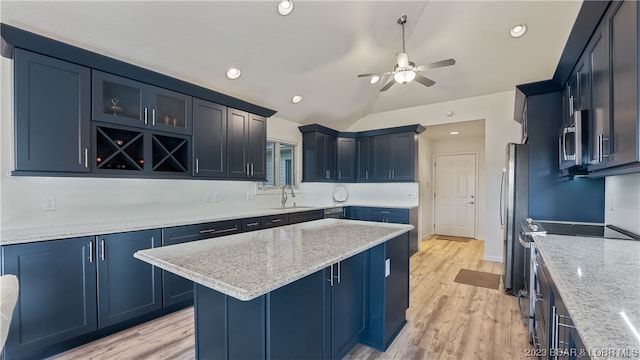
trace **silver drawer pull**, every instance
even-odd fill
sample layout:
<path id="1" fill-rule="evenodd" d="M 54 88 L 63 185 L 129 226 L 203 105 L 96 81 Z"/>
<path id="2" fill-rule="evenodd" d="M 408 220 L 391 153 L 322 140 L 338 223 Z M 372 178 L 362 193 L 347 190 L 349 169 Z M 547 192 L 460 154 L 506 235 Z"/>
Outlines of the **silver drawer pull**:
<path id="1" fill-rule="evenodd" d="M 215 227 L 214 229 L 200 230 L 200 232 L 198 233 L 203 234 L 208 233 L 212 233 L 216 232 L 216 231 Z"/>
<path id="2" fill-rule="evenodd" d="M 273 218 L 272 223 L 277 223 L 282 221 L 282 219 L 274 219 Z"/>
<path id="3" fill-rule="evenodd" d="M 212 229 L 202 230 L 201 229 L 200 234 L 215 233 L 223 233 L 235 231 L 237 230 L 237 226 L 232 228 L 220 230 Z"/>
<path id="4" fill-rule="evenodd" d="M 382 211 L 379 213 L 384 214 L 390 214 L 390 212 L 388 211 Z"/>
<path id="5" fill-rule="evenodd" d="M 255 223 L 249 223 L 245 225 L 248 226 L 252 226 L 250 227 L 257 226 L 260 224 L 258 222 L 253 222 Z"/>

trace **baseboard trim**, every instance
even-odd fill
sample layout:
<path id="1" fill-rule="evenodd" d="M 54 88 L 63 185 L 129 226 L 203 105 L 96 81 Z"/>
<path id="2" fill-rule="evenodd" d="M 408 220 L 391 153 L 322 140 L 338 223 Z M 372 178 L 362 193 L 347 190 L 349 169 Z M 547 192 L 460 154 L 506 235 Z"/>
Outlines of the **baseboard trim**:
<path id="1" fill-rule="evenodd" d="M 475 239 L 483 241 L 485 240 L 485 236 L 479 236 Z"/>
<path id="2" fill-rule="evenodd" d="M 483 260 L 487 261 L 498 262 L 502 263 L 503 261 L 503 260 L 502 256 L 486 256 L 486 254 L 483 258 Z"/>

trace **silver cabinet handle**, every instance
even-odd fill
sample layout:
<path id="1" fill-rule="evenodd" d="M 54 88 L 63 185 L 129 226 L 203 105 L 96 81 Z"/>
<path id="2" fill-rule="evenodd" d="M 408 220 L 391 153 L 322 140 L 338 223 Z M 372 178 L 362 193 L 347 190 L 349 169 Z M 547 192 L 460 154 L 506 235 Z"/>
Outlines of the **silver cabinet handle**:
<path id="1" fill-rule="evenodd" d="M 104 239 L 101 239 L 101 260 L 104 261 L 106 256 L 106 248 Z"/>
<path id="2" fill-rule="evenodd" d="M 388 211 L 380 211 L 381 214 L 390 214 L 390 212 Z"/>
<path id="3" fill-rule="evenodd" d="M 395 179 L 395 170 L 392 170 L 392 179 Z"/>
<path id="4" fill-rule="evenodd" d="M 246 163 L 246 175 L 249 176 L 249 163 Z"/>
<path id="5" fill-rule="evenodd" d="M 84 164 L 85 168 L 88 168 L 88 148 L 85 148 L 84 151 Z"/>
<path id="6" fill-rule="evenodd" d="M 282 221 L 282 219 L 272 219 L 272 221 L 270 222 L 274 223 L 278 223 Z"/>
<path id="7" fill-rule="evenodd" d="M 255 175 L 254 174 L 254 165 L 255 164 L 251 163 L 250 168 L 251 171 L 250 172 L 251 176 Z"/>
<path id="8" fill-rule="evenodd" d="M 144 124 L 147 125 L 148 125 L 148 110 L 145 106 L 144 111 Z"/>
<path id="9" fill-rule="evenodd" d="M 89 243 L 89 262 L 92 263 L 93 261 L 93 241 L 92 239 Z"/>
<path id="10" fill-rule="evenodd" d="M 216 230 L 215 228 L 211 229 L 208 229 L 199 231 L 200 234 L 217 233 L 223 233 L 235 231 L 237 230 L 237 226 L 232 228 L 220 230 Z"/>
<path id="11" fill-rule="evenodd" d="M 340 283 L 341 281 L 341 262 L 338 262 L 337 265 L 337 274 L 338 272 L 337 278 L 337 282 Z"/>
<path id="12" fill-rule="evenodd" d="M 365 179 L 369 180 L 368 179 L 368 170 L 365 170 Z"/>
<path id="13" fill-rule="evenodd" d="M 341 172 L 339 169 L 338 174 L 338 179 L 339 179 L 343 178 L 341 176 Z"/>
<path id="14" fill-rule="evenodd" d="M 156 108 L 152 109 L 152 125 L 155 126 L 156 124 L 156 109 L 154 109 Z"/>
<path id="15" fill-rule="evenodd" d="M 334 280 L 334 276 L 333 263 L 330 267 L 330 276 L 328 280 L 326 280 L 330 282 L 330 286 L 333 287 L 334 283 L 333 278 Z"/>
<path id="16" fill-rule="evenodd" d="M 388 178 L 391 179 L 391 170 L 389 170 Z"/>
<path id="17" fill-rule="evenodd" d="M 572 95 L 569 99 L 569 115 L 573 115 L 574 111 L 574 98 Z M 570 87 L 569 88 L 570 90 Z"/>
<path id="18" fill-rule="evenodd" d="M 247 223 L 246 225 L 247 227 L 251 227 L 258 226 L 259 224 L 258 222 L 255 222 L 251 223 Z"/>
<path id="19" fill-rule="evenodd" d="M 196 174 L 199 173 L 199 160 L 200 159 L 196 158 L 195 163 L 196 168 L 195 170 Z"/>

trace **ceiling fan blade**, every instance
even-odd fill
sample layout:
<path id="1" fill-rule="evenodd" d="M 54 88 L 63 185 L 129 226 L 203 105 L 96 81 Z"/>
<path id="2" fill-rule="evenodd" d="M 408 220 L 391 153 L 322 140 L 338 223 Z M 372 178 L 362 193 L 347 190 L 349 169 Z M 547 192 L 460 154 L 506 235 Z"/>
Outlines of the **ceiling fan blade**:
<path id="1" fill-rule="evenodd" d="M 435 83 L 436 82 L 432 80 L 421 75 L 417 74 L 414 80 L 418 82 L 427 87 L 433 86 Z"/>
<path id="2" fill-rule="evenodd" d="M 386 91 L 390 88 L 396 83 L 394 79 L 391 79 L 384 87 L 380 89 L 380 92 L 382 92 Z"/>
<path id="3" fill-rule="evenodd" d="M 360 74 L 356 76 L 358 77 L 369 77 L 378 75 L 380 74 L 373 73 L 370 73 L 366 74 Z"/>
<path id="4" fill-rule="evenodd" d="M 433 69 L 448 66 L 454 65 L 456 63 L 455 59 L 451 58 L 445 60 L 439 61 L 424 65 L 421 65 L 417 67 L 417 71 L 424 71 L 428 69 Z"/>

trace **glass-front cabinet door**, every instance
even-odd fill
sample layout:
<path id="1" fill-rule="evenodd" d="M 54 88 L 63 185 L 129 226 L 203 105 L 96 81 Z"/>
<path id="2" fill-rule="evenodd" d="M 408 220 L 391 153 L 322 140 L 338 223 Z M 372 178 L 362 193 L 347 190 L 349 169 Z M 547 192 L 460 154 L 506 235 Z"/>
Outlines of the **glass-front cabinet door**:
<path id="1" fill-rule="evenodd" d="M 148 106 L 148 85 L 128 79 L 94 70 L 93 73 L 92 119 L 102 121 L 124 125 L 140 127 L 148 127 L 149 121 Z"/>
<path id="2" fill-rule="evenodd" d="M 192 97 L 186 95 L 114 75 L 93 70 L 93 81 L 92 116 L 93 120 L 138 127 L 189 135 L 191 131 Z"/>
<path id="3" fill-rule="evenodd" d="M 149 93 L 150 102 L 149 106 L 151 113 L 151 126 L 158 130 L 167 131 L 175 133 L 187 134 L 191 134 L 192 101 L 191 97 L 183 94 L 161 88 L 150 86 Z"/>

